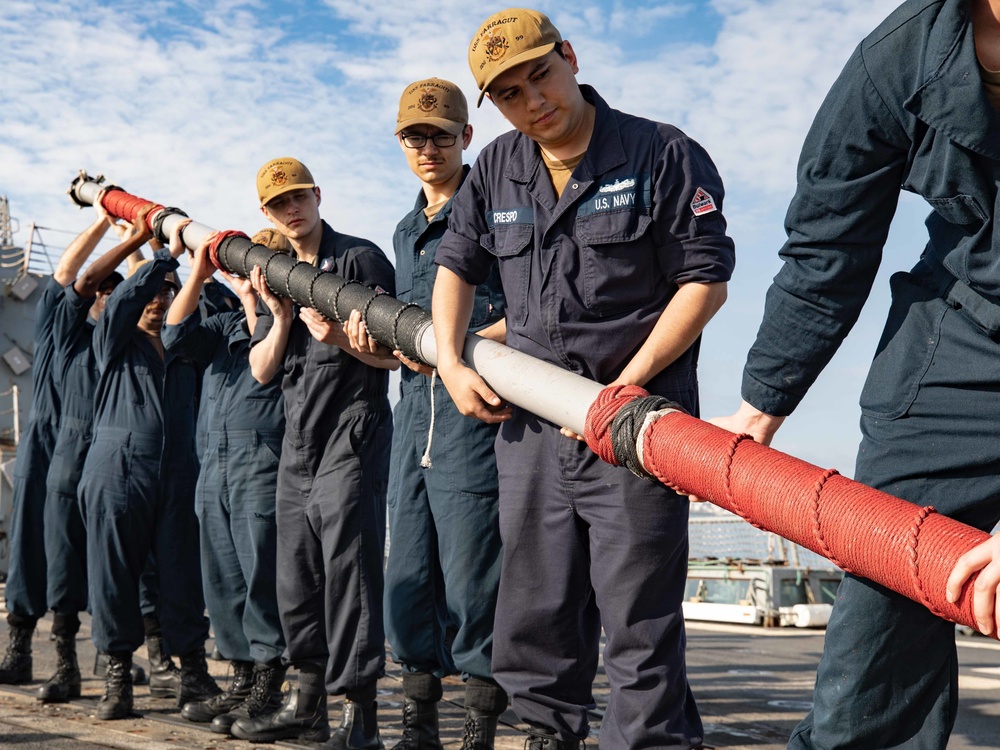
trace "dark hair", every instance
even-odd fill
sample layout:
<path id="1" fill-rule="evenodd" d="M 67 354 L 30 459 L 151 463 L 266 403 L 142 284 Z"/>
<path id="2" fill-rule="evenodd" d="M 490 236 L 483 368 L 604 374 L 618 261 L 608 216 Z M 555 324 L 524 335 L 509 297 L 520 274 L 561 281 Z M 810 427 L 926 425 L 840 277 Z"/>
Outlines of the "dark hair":
<path id="1" fill-rule="evenodd" d="M 562 48 L 563 44 L 563 40 L 555 44 L 555 46 L 553 51 L 561 58 L 565 60 L 565 55 Z"/>

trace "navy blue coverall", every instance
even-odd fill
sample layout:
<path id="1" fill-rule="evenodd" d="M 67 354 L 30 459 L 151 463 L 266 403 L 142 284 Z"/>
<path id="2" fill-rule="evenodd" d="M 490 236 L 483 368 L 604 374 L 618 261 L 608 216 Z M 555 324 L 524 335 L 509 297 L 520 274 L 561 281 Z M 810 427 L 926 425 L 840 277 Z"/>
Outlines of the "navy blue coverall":
<path id="1" fill-rule="evenodd" d="M 282 378 L 286 424 L 277 481 L 278 568 L 277 593 L 288 664 L 325 670 L 327 692 L 332 695 L 371 690 L 384 671 L 385 654 L 382 612 L 386 490 L 392 434 L 391 412 L 387 396 L 389 372 L 369 367 L 339 348 L 316 341 L 296 314 L 285 351 Z M 324 222 L 321 246 L 317 259 L 320 269 L 393 293 L 394 269 L 380 249 L 369 241 L 341 234 Z M 252 339 L 259 343 L 272 327 L 273 317 L 263 304 Z"/>
<path id="2" fill-rule="evenodd" d="M 1000 248 L 997 238 L 997 181 L 1000 174 L 1000 119 L 984 93 L 975 50 L 970 0 L 911 0 L 901 6 L 858 46 L 825 100 L 806 139 L 799 164 L 798 189 L 787 213 L 788 241 L 780 252 L 785 262 L 768 293 L 764 318 L 744 371 L 743 398 L 753 406 L 776 417 L 791 413 L 855 322 L 873 283 L 901 188 L 924 197 L 933 209 L 926 221 L 929 240 L 915 268 L 891 277 L 893 303 L 861 397 L 861 441 L 855 475 L 858 481 L 988 531 L 1000 518 L 1000 455 L 994 438 L 1000 419 Z M 957 665 L 953 626 L 913 602 L 866 580 L 848 576 L 840 586 L 816 682 L 814 707 L 789 741 L 792 748 L 945 748 L 957 708 Z"/>
<path id="3" fill-rule="evenodd" d="M 170 653 L 185 655 L 203 649 L 208 632 L 200 574 L 198 525 L 193 500 L 198 464 L 194 446 L 195 415 L 198 371 L 191 361 L 165 353 L 163 358 L 137 326 L 144 308 L 162 288 L 166 273 L 178 266 L 166 250 L 158 250 L 152 260 L 115 288 L 95 329 L 93 347 L 100 372 L 95 402 L 93 441 L 84 468 L 79 491 L 87 525 L 89 594 L 93 615 L 92 636 L 97 649 L 110 653 L 135 651 L 145 640 L 139 597 L 139 580 L 152 551 L 156 561 L 159 590 L 159 618 Z"/>
<path id="4" fill-rule="evenodd" d="M 198 310 L 203 321 L 221 313 L 239 312 L 241 305 L 237 296 L 225 285 L 214 280 L 205 283 L 199 296 Z M 208 424 L 210 417 L 210 413 L 204 406 L 201 390 L 199 388 L 199 406 L 196 425 L 196 449 L 200 460 L 204 453 L 207 443 Z"/>
<path id="5" fill-rule="evenodd" d="M 32 372 L 32 403 L 27 422 L 19 443 L 14 469 L 14 481 L 10 522 L 10 548 L 5 596 L 9 625 L 32 628 L 47 610 L 47 594 L 44 522 L 46 491 L 46 476 L 56 442 L 61 401 L 58 374 L 54 365 L 55 346 L 54 317 L 64 289 L 49 276 L 41 289 L 41 296 L 35 308 Z"/>
<path id="6" fill-rule="evenodd" d="M 204 319 L 219 313 L 237 311 L 241 304 L 235 293 L 222 283 L 211 281 L 204 284 L 199 299 L 198 308 Z M 140 602 L 144 618 L 157 618 L 159 598 L 157 564 L 155 559 L 152 555 L 141 578 L 140 589 Z M 199 404 L 196 421 L 196 451 L 200 462 L 207 440 L 207 411 L 202 408 L 201 374 L 198 379 L 197 400 Z"/>
<path id="7" fill-rule="evenodd" d="M 47 493 L 45 513 L 45 532 L 49 607 L 59 613 L 76 613 L 87 609 L 86 546 L 86 529 L 79 502 L 78 489 L 86 457 L 92 438 L 94 400 L 99 374 L 97 363 L 92 347 L 93 334 L 96 322 L 89 314 L 94 298 L 82 298 L 71 284 L 66 287 L 54 317 L 56 336 L 56 365 L 60 371 L 62 405 L 58 436 L 47 475 Z"/>
<path id="8" fill-rule="evenodd" d="M 502 548 L 498 521 L 498 488 L 494 449 L 497 427 L 460 414 L 440 379 L 433 381 L 404 367 L 401 371 L 400 398 L 394 410 L 392 459 L 388 493 L 390 548 L 385 576 L 386 633 L 396 659 L 407 669 L 443 676 L 456 672 L 484 678 L 492 677 L 491 658 L 493 625 Z M 429 223 L 424 213 L 428 201 L 421 190 L 414 209 L 398 225 L 393 239 L 397 299 L 429 309 L 437 267 L 433 260 L 451 212 L 450 200 Z M 487 282 L 477 287 L 469 330 L 476 332 L 503 318 L 505 305 L 498 272 L 495 267 Z M 429 442 L 431 467 L 421 466 Z"/>
<path id="9" fill-rule="evenodd" d="M 601 729 L 601 748 L 692 747 L 701 743 L 702 724 L 687 682 L 681 604 L 686 579 L 688 501 L 661 485 L 641 480 L 622 468 L 605 464 L 582 443 L 560 435 L 559 426 L 518 409 L 501 428 L 495 445 L 500 483 L 500 520 L 504 552 L 493 649 L 494 678 L 511 694 L 515 711 L 527 723 L 568 740 L 586 737 L 602 624 L 607 636 L 603 659 L 612 690 Z M 727 281 L 734 265 L 734 249 L 722 217 L 723 185 L 706 151 L 677 129 L 610 109 L 590 86 L 580 88 L 597 113 L 591 144 L 558 200 L 536 144 L 515 130 L 496 139 L 483 151 L 454 201 L 448 230 L 435 259 L 470 284 L 482 283 L 498 259 L 507 305 L 507 345 L 601 383 L 613 381 L 648 336 L 679 284 Z M 697 415 L 697 342 L 645 386 L 651 393 L 663 395 Z"/>
<path id="10" fill-rule="evenodd" d="M 277 472 L 284 429 L 284 418 L 280 382 L 262 385 L 253 378 L 249 365 L 250 336 L 244 312 L 221 312 L 203 320 L 198 308 L 178 325 L 165 325 L 162 332 L 163 345 L 171 353 L 207 367 L 203 375 L 200 414 L 205 416 L 205 444 L 195 496 L 196 512 L 200 523 L 201 557 L 205 599 L 217 645 L 224 658 L 247 662 L 276 663 L 285 648 L 276 599 L 276 542 L 275 497 Z"/>

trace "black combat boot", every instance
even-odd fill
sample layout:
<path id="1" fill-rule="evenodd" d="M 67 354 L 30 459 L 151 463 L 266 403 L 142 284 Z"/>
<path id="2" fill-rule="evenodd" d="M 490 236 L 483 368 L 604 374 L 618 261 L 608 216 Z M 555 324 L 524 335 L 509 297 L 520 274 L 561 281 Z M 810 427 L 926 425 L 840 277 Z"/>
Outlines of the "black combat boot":
<path id="1" fill-rule="evenodd" d="M 578 740 L 561 740 L 556 737 L 532 733 L 526 741 L 525 746 L 526 750 L 579 750 L 582 743 Z"/>
<path id="2" fill-rule="evenodd" d="M 173 661 L 168 652 L 162 635 L 147 635 L 145 640 L 150 665 L 149 682 L 150 696 L 157 698 L 176 698 L 180 695 L 181 681 L 181 671 Z"/>
<path id="3" fill-rule="evenodd" d="M 252 662 L 232 661 L 233 679 L 225 691 L 204 701 L 197 701 L 186 703 L 181 712 L 182 717 L 197 723 L 205 723 L 213 721 L 217 716 L 228 713 L 241 704 L 249 697 L 253 679 L 254 667 Z"/>
<path id="4" fill-rule="evenodd" d="M 70 699 L 80 697 L 82 680 L 77 658 L 76 643 L 75 635 L 58 635 L 55 641 L 55 647 L 57 658 L 56 672 L 44 683 L 38 689 L 38 699 L 44 703 L 57 703 L 66 702 Z"/>
<path id="5" fill-rule="evenodd" d="M 293 739 L 311 742 L 325 742 L 330 736 L 327 708 L 327 697 L 325 689 L 315 692 L 306 692 L 301 685 L 290 689 L 277 711 L 254 718 L 239 718 L 232 724 L 231 733 L 234 737 L 255 742 L 274 742 L 280 740 Z"/>
<path id="6" fill-rule="evenodd" d="M 498 722 L 498 715 L 486 713 L 473 708 L 467 708 L 466 713 L 461 750 L 493 750 L 495 741 Z"/>
<path id="7" fill-rule="evenodd" d="M 508 697 L 505 691 L 492 680 L 471 677 L 467 680 L 465 695 L 466 715 L 464 728 L 462 750 L 493 750 L 494 746 L 499 717 L 507 709 Z"/>
<path id="8" fill-rule="evenodd" d="M 202 648 L 180 657 L 181 684 L 177 698 L 177 705 L 181 707 L 190 702 L 196 702 L 205 701 L 222 694 L 222 690 L 208 671 L 205 649 Z"/>
<path id="9" fill-rule="evenodd" d="M 341 724 L 326 743 L 322 746 L 322 750 L 384 750 L 384 745 L 381 739 L 377 723 L 377 702 L 373 700 L 363 703 L 356 702 L 348 699 L 344 701 L 343 716 Z M 432 704 L 435 709 L 435 719 L 437 714 L 436 704 Z"/>
<path id="10" fill-rule="evenodd" d="M 8 615 L 9 637 L 9 644 L 3 660 L 0 664 L 0 684 L 23 684 L 32 681 L 32 655 L 31 642 L 35 624 L 27 625 L 16 625 L 12 624 Z"/>
<path id="11" fill-rule="evenodd" d="M 104 693 L 97 706 L 97 718 L 101 720 L 112 720 L 123 719 L 130 715 L 133 707 L 133 688 L 131 676 L 131 668 L 132 654 L 128 652 L 110 653 L 106 674 Z"/>
<path id="12" fill-rule="evenodd" d="M 232 725 L 239 719 L 254 719 L 276 711 L 282 704 L 282 686 L 285 675 L 285 667 L 256 663 L 253 668 L 252 684 L 247 699 L 229 712 L 217 716 L 213 719 L 210 727 L 212 732 L 228 735 L 231 731 Z"/>
<path id="13" fill-rule="evenodd" d="M 434 702 L 413 700 L 405 696 L 402 711 L 402 738 L 397 744 L 393 746 L 392 750 L 443 750 L 439 735 L 438 712 L 438 703 Z"/>
<path id="14" fill-rule="evenodd" d="M 402 710 L 402 738 L 391 750 L 443 750 L 439 734 L 438 704 L 443 694 L 441 680 L 433 674 L 422 672 L 403 672 L 403 684 L 404 702 Z"/>
<path id="15" fill-rule="evenodd" d="M 105 679 L 109 656 L 106 652 L 97 651 L 95 657 L 93 671 L 94 676 Z M 133 660 L 131 671 L 133 686 L 146 684 L 146 675 L 145 671 L 141 665 L 136 665 Z"/>

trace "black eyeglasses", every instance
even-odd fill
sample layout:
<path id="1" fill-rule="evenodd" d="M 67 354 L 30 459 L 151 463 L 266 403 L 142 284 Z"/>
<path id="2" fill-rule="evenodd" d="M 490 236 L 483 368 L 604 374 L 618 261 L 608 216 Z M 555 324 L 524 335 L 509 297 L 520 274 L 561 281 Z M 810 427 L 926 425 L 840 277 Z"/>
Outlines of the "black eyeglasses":
<path id="1" fill-rule="evenodd" d="M 457 136 L 452 134 L 444 133 L 440 133 L 433 136 L 428 136 L 420 134 L 408 134 L 404 133 L 401 137 L 404 145 L 409 148 L 418 149 L 425 147 L 429 139 L 437 148 L 445 148 L 454 146 L 457 141 Z"/>

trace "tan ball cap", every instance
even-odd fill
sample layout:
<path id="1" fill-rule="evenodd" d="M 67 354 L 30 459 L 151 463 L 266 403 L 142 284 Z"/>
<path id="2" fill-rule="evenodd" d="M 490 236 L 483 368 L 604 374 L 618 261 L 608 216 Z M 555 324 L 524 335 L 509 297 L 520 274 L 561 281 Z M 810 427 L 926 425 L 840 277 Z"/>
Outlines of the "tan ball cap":
<path id="1" fill-rule="evenodd" d="M 256 183 L 261 206 L 265 205 L 271 200 L 279 195 L 293 190 L 311 188 L 315 187 L 315 183 L 310 171 L 299 161 L 290 157 L 281 157 L 267 162 L 258 172 Z"/>
<path id="2" fill-rule="evenodd" d="M 494 79 L 507 70 L 515 66 L 541 57 L 551 52 L 562 39 L 559 32 L 545 15 L 529 9 L 511 8 L 492 15 L 481 26 L 470 44 L 468 55 L 470 67 L 480 91 L 477 103 L 478 107 Z"/>
<path id="3" fill-rule="evenodd" d="M 284 252 L 289 252 L 290 246 L 287 239 L 274 228 L 264 228 L 252 236 L 251 241 L 255 244 L 262 245 L 272 250 Z"/>
<path id="4" fill-rule="evenodd" d="M 469 119 L 466 98 L 458 86 L 449 81 L 436 78 L 431 78 L 412 83 L 406 87 L 400 99 L 395 133 L 397 134 L 408 126 L 420 124 L 432 125 L 454 135 L 461 135 Z"/>

